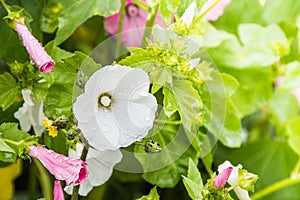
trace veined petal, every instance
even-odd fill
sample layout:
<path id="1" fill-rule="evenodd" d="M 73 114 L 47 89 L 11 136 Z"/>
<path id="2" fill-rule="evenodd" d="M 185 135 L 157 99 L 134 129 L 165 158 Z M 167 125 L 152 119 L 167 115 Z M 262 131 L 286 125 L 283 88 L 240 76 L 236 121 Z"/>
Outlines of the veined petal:
<path id="1" fill-rule="evenodd" d="M 55 180 L 54 184 L 53 197 L 54 200 L 64 200 L 64 196 L 60 181 L 59 180 Z"/>
<path id="2" fill-rule="evenodd" d="M 87 177 L 87 164 L 81 160 L 79 159 L 73 159 L 57 153 L 51 150 L 47 150 L 46 148 L 39 146 L 30 145 L 29 148 L 30 150 L 29 155 L 39 160 L 48 170 L 51 174 L 55 176 L 56 179 L 61 180 L 65 180 L 68 185 L 71 184 L 77 185 L 83 183 Z"/>

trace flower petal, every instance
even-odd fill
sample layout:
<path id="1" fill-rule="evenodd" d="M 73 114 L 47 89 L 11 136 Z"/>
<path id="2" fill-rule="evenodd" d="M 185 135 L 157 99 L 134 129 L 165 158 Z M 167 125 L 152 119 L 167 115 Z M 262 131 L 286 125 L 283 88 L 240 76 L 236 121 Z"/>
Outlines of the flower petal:
<path id="1" fill-rule="evenodd" d="M 55 180 L 54 184 L 54 188 L 53 193 L 54 200 L 64 200 L 64 196 L 60 181 L 59 180 Z"/>

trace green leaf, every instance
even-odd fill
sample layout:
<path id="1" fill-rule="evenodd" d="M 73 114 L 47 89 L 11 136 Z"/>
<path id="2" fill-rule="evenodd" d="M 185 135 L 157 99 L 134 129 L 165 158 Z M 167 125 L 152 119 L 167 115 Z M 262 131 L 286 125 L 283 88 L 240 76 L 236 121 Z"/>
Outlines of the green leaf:
<path id="1" fill-rule="evenodd" d="M 196 165 L 191 158 L 190 160 L 189 158 L 189 165 L 188 170 L 187 177 L 193 181 L 201 187 L 203 187 L 203 183 L 202 180 L 201 175 Z"/>
<path id="2" fill-rule="evenodd" d="M 7 72 L 4 72 L 4 73 L 0 75 L 0 106 L 5 110 L 8 108 L 14 103 L 17 96 L 20 95 L 20 91 L 17 86 L 16 81 L 12 76 L 12 75 Z"/>
<path id="3" fill-rule="evenodd" d="M 59 21 L 59 17 L 61 17 L 66 9 L 70 7 L 74 2 L 75 1 L 69 0 L 60 1 L 58 0 L 51 0 L 47 1 L 46 7 L 45 5 L 42 11 L 41 22 L 41 30 L 48 33 L 52 33 L 57 29 Z"/>
<path id="4" fill-rule="evenodd" d="M 72 53 L 62 49 L 56 46 L 54 46 L 54 41 L 52 41 L 48 43 L 45 47 L 46 51 L 49 53 L 54 61 L 57 62 L 59 61 L 67 58 L 73 56 L 73 54 Z"/>
<path id="5" fill-rule="evenodd" d="M 279 87 L 279 88 L 288 89 L 292 89 L 300 87 L 300 63 L 299 61 L 296 61 L 289 63 L 287 65 L 281 66 L 285 68 L 284 80 L 280 86 Z"/>
<path id="6" fill-rule="evenodd" d="M 187 80 L 173 79 L 172 84 L 165 84 L 163 89 L 164 99 L 164 109 L 169 117 L 176 111 L 178 111 L 181 117 L 182 124 L 187 130 L 191 131 L 195 129 L 201 123 L 202 113 L 201 108 L 202 110 L 202 102 L 201 98 L 198 93 L 193 87 L 191 82 Z"/>
<path id="7" fill-rule="evenodd" d="M 44 103 L 44 108 L 46 116 L 59 116 L 64 115 L 69 116 L 71 113 L 72 104 L 79 92 L 75 92 L 77 91 L 75 86 L 76 82 L 77 69 L 82 68 L 100 68 L 100 66 L 93 62 L 92 59 L 83 54 L 84 53 L 77 52 L 71 57 L 64 59 L 63 62 L 58 62 L 51 74 L 53 81 L 54 79 L 54 84 L 50 86 L 48 94 Z"/>
<path id="8" fill-rule="evenodd" d="M 248 144 L 239 149 L 229 150 L 228 148 L 227 150 L 223 148 L 218 151 L 226 157 L 226 160 L 230 160 L 233 164 L 233 165 L 242 164 L 244 169 L 246 169 L 250 172 L 256 174 L 259 178 L 255 186 L 255 191 L 258 192 L 262 189 L 276 182 L 286 178 L 290 177 L 291 173 L 295 166 L 298 160 L 298 156 L 291 150 L 286 141 L 277 139 L 273 140 L 263 140 L 254 143 Z M 274 192 L 267 196 L 262 199 L 266 200 L 297 199 L 300 188 L 300 184 L 295 184 Z"/>
<path id="9" fill-rule="evenodd" d="M 18 142 L 26 139 L 31 136 L 27 133 L 18 129 L 18 124 L 16 123 L 5 123 L 0 125 L 0 137 L 3 139 L 7 139 Z"/>
<path id="10" fill-rule="evenodd" d="M 156 92 L 166 84 L 172 84 L 172 69 L 168 67 L 160 66 L 157 67 L 156 66 L 150 74 L 151 80 L 152 85 L 153 83 L 151 90 L 152 94 L 156 93 Z"/>
<path id="11" fill-rule="evenodd" d="M 257 68 L 238 70 L 240 69 L 226 68 L 222 68 L 223 71 L 235 77 L 238 81 L 240 86 L 237 90 L 233 95 L 232 98 L 235 105 L 239 111 L 241 116 L 245 116 L 252 113 L 262 106 L 266 104 L 270 98 L 272 94 L 273 88 L 273 83 L 272 72 L 271 68 L 267 68 L 261 69 Z"/>
<path id="12" fill-rule="evenodd" d="M 136 199 L 139 200 L 159 200 L 160 198 L 157 192 L 157 190 L 155 186 L 154 188 L 152 188 L 149 194 L 150 195 L 145 196 L 144 194 L 141 198 Z"/>
<path id="13" fill-rule="evenodd" d="M 183 182 L 186 189 L 188 193 L 188 194 L 191 198 L 191 199 L 195 200 L 199 200 L 203 199 L 201 192 L 203 188 L 198 184 L 192 180 L 186 177 L 183 177 Z"/>
<path id="14" fill-rule="evenodd" d="M 287 126 L 287 130 L 286 132 L 289 138 L 288 139 L 288 143 L 291 148 L 300 156 L 300 145 L 299 147 L 300 141 L 300 125 L 299 127 L 300 122 L 300 118 L 299 117 L 297 118 L 292 120 L 288 122 Z"/>
<path id="15" fill-rule="evenodd" d="M 299 116 L 299 107 L 298 102 L 294 96 L 294 95 L 287 91 L 284 91 L 276 90 L 271 99 L 269 104 L 270 106 L 270 110 L 276 127 L 278 132 L 278 134 L 282 134 L 285 128 L 287 122 L 296 117 Z"/>
<path id="16" fill-rule="evenodd" d="M 15 162 L 17 157 L 17 153 L 9 146 L 2 140 L 4 139 L 0 139 L 0 160 L 3 162 Z"/>
<path id="17" fill-rule="evenodd" d="M 83 0 L 81 1 L 77 1 L 75 2 L 69 7 L 65 10 L 63 15 L 59 18 L 58 30 L 55 38 L 54 41 L 55 46 L 56 46 L 60 44 L 64 41 L 74 32 L 76 28 L 84 22 L 91 17 L 95 15 L 98 15 L 106 17 L 111 15 L 115 13 L 119 10 L 120 6 L 120 1 L 118 0 Z"/>
<path id="18" fill-rule="evenodd" d="M 239 147 L 241 144 L 241 120 L 237 109 L 235 105 L 232 101 L 231 96 L 238 87 L 238 82 L 231 76 L 227 74 L 220 74 L 213 70 L 212 77 L 213 81 L 208 81 L 201 89 L 202 93 L 201 95 L 203 102 L 206 115 L 205 127 L 212 133 L 214 137 L 209 139 L 211 139 L 211 145 L 214 145 L 219 138 L 223 144 L 230 147 Z M 202 155 L 206 155 L 212 149 L 203 149 L 205 153 Z"/>
<path id="19" fill-rule="evenodd" d="M 149 133 L 149 139 L 153 139 L 159 144 L 162 149 L 160 153 L 150 154 L 145 153 L 144 146 L 140 145 L 135 145 L 135 156 L 143 167 L 144 171 L 143 178 L 147 181 L 158 186 L 163 188 L 168 187 L 174 187 L 180 180 L 182 175 L 187 174 L 188 162 L 190 158 L 197 164 L 199 151 L 198 153 L 194 148 L 189 139 L 187 138 L 183 128 L 178 125 L 174 125 L 166 123 L 161 125 L 161 122 L 156 122 L 153 129 Z M 175 120 L 179 118 L 177 117 L 179 116 L 173 115 L 171 120 Z"/>

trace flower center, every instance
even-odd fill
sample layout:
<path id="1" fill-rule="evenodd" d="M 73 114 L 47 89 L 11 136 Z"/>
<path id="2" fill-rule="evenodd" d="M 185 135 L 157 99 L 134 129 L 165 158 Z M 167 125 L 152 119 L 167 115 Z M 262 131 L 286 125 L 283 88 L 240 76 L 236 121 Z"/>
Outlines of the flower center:
<path id="1" fill-rule="evenodd" d="M 111 101 L 112 103 L 111 97 L 112 96 L 106 93 L 102 94 L 98 97 L 98 105 L 99 107 L 103 107 L 107 108 L 111 106 Z"/>
<path id="2" fill-rule="evenodd" d="M 139 9 L 137 5 L 132 3 L 131 3 L 127 5 L 126 8 L 126 14 L 130 17 L 136 17 L 138 15 Z"/>

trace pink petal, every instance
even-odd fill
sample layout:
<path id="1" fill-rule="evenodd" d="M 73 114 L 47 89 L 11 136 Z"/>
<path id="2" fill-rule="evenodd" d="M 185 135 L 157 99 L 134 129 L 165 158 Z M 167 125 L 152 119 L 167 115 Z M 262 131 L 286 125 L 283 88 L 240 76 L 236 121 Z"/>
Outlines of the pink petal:
<path id="1" fill-rule="evenodd" d="M 229 167 L 222 172 L 216 177 L 214 179 L 214 187 L 224 187 L 224 186 L 226 183 L 233 169 L 233 167 Z"/>
<path id="2" fill-rule="evenodd" d="M 38 41 L 31 33 L 26 26 L 18 23 L 16 23 L 16 28 L 17 32 L 22 39 L 23 44 L 29 54 L 34 62 L 38 67 L 41 72 L 51 72 L 55 64 L 55 63 Z"/>
<path id="3" fill-rule="evenodd" d="M 57 200 L 64 200 L 64 196 L 60 181 L 59 180 L 55 180 L 54 185 L 53 196 L 54 198 L 52 199 Z"/>
<path id="4" fill-rule="evenodd" d="M 126 46 L 130 46 L 137 47 L 141 46 L 141 41 L 142 43 L 144 33 L 144 29 L 146 26 L 147 19 L 148 13 L 144 10 L 138 8 L 138 12 L 135 17 L 131 17 L 127 14 L 124 15 L 122 30 L 122 41 Z M 118 33 L 118 26 L 120 14 L 120 12 L 117 13 L 107 18 L 106 18 L 104 22 L 105 22 L 105 29 L 109 34 L 113 35 Z M 155 24 L 157 24 L 164 28 L 168 28 L 163 23 L 160 13 L 158 13 L 155 22 Z M 126 6 L 130 5 L 128 4 L 133 4 L 133 0 L 127 0 L 126 2 Z M 141 0 L 145 3 L 146 3 L 146 0 Z"/>
<path id="5" fill-rule="evenodd" d="M 39 160 L 48 170 L 51 174 L 55 176 L 56 179 L 61 180 L 65 180 L 68 185 L 71 184 L 77 185 L 82 183 L 86 180 L 87 176 L 87 164 L 81 160 L 79 159 L 73 159 L 57 153 L 51 150 L 47 150 L 45 147 L 31 145 L 29 148 L 30 150 L 29 155 Z"/>
<path id="6" fill-rule="evenodd" d="M 221 0 L 218 4 L 211 9 L 205 16 L 205 19 L 209 21 L 216 21 L 223 13 L 223 12 L 227 6 L 228 6 L 231 1 L 232 0 Z M 215 3 L 216 0 L 208 0 L 203 6 L 200 12 L 200 14 L 204 12 L 211 6 Z"/>

